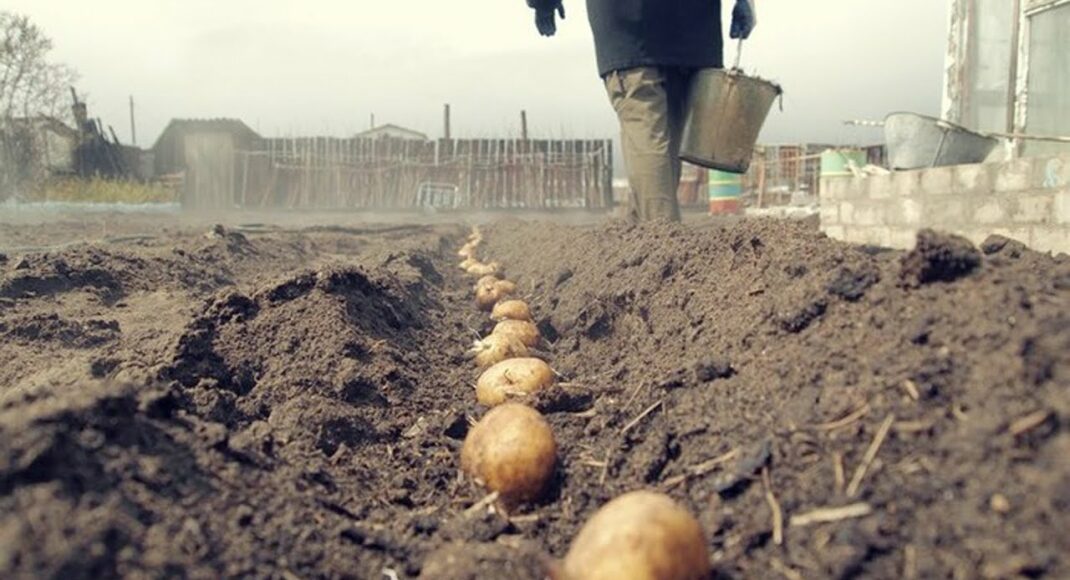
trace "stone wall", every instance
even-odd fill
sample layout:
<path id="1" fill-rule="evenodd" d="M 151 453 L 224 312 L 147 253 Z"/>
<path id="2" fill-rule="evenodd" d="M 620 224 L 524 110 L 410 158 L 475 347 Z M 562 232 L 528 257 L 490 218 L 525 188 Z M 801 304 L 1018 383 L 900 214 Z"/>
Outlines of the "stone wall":
<path id="1" fill-rule="evenodd" d="M 1050 158 L 1023 158 L 1005 162 L 895 172 L 888 175 L 823 179 L 821 185 L 821 228 L 830 237 L 850 242 L 905 249 L 913 246 L 915 235 L 919 229 L 930 228 L 957 233 L 979 243 L 992 234 L 1000 234 L 1023 242 L 1037 250 L 1070 253 L 1070 156 Z"/>

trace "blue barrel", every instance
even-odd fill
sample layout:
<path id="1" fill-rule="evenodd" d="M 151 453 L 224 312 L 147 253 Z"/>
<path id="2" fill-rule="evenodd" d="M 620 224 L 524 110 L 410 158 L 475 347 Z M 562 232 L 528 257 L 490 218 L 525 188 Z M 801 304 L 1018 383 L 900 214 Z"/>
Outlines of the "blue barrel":
<path id="1" fill-rule="evenodd" d="M 737 214 L 741 212 L 742 176 L 736 173 L 730 173 L 717 170 L 709 170 L 709 189 L 710 215 L 724 215 Z"/>

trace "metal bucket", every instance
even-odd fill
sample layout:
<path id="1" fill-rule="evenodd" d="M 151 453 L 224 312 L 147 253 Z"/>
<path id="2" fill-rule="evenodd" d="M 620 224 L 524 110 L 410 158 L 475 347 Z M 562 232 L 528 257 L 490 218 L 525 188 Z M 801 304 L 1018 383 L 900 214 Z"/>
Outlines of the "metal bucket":
<path id="1" fill-rule="evenodd" d="M 982 163 L 999 143 L 997 138 L 980 134 L 943 120 L 912 113 L 894 113 L 887 116 L 884 123 L 889 165 L 892 169 L 905 170 Z"/>
<path id="2" fill-rule="evenodd" d="M 740 70 L 704 69 L 695 73 L 690 90 L 687 116 L 680 155 L 683 160 L 704 167 L 732 173 L 745 173 L 749 168 L 759 135 L 773 104 L 782 93 L 782 89 L 774 83 L 745 75 Z"/>

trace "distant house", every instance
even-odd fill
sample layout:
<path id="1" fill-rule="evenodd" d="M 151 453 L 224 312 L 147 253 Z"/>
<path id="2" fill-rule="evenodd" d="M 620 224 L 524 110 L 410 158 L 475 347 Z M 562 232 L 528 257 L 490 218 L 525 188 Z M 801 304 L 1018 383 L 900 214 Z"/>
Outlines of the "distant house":
<path id="1" fill-rule="evenodd" d="M 31 152 L 34 157 L 32 161 L 36 166 L 52 173 L 69 173 L 75 171 L 75 158 L 74 153 L 79 141 L 78 132 L 54 117 L 41 116 L 30 118 L 18 118 L 11 121 L 4 132 L 5 141 L 14 144 L 17 140 L 21 142 L 24 151 Z"/>
<path id="2" fill-rule="evenodd" d="M 357 134 L 353 138 L 360 139 L 373 140 L 383 138 L 387 138 L 418 141 L 428 141 L 428 135 L 393 124 L 385 124 Z"/>
<path id="3" fill-rule="evenodd" d="M 178 173 L 186 170 L 189 164 L 189 156 L 210 153 L 218 158 L 222 158 L 218 153 L 249 150 L 256 146 L 263 138 L 239 119 L 220 119 L 175 119 L 171 121 L 154 144 L 153 149 L 157 176 Z"/>
<path id="4" fill-rule="evenodd" d="M 54 117 L 38 117 L 13 119 L 0 126 L 0 200 L 14 195 L 51 176 L 75 173 L 77 169 L 76 151 L 79 145 L 79 133 Z"/>

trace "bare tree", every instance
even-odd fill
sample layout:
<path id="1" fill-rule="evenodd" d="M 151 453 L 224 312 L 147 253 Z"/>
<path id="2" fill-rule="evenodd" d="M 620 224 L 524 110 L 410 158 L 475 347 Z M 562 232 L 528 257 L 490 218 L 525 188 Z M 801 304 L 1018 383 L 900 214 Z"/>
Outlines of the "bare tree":
<path id="1" fill-rule="evenodd" d="M 0 11 L 0 116 L 7 120 L 17 117 L 60 116 L 67 98 L 67 89 L 77 78 L 75 71 L 68 66 L 50 61 L 49 57 L 53 47 L 52 40 L 35 24 L 25 16 L 6 11 Z"/>
<path id="2" fill-rule="evenodd" d="M 40 117 L 71 118 L 70 109 L 67 105 L 68 89 L 75 81 L 77 76 L 74 70 L 67 66 L 50 60 L 53 43 L 43 31 L 27 17 L 6 11 L 0 11 L 0 199 L 20 192 L 39 183 L 48 175 L 40 160 L 39 149 L 43 146 L 35 120 Z"/>

